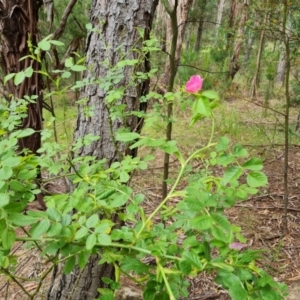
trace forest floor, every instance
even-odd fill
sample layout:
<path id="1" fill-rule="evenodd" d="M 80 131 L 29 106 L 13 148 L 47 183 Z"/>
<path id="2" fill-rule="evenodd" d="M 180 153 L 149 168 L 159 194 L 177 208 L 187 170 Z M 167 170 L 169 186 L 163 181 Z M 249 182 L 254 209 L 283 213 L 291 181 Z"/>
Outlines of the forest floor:
<path id="1" fill-rule="evenodd" d="M 227 215 L 233 223 L 242 227 L 242 233 L 246 236 L 249 247 L 263 250 L 262 258 L 258 263 L 277 280 L 288 285 L 290 294 L 285 300 L 300 300 L 300 294 L 300 163 L 300 147 L 295 142 L 289 149 L 289 201 L 287 214 L 288 222 L 288 233 L 283 236 L 283 202 L 284 188 L 283 179 L 284 171 L 283 167 L 284 153 L 284 146 L 279 144 L 265 145 L 255 145 L 255 153 L 264 158 L 264 171 L 267 175 L 269 180 L 268 186 L 259 192 L 260 194 L 239 203 L 227 211 Z M 20 244 L 13 249 L 18 261 L 18 266 L 14 271 L 23 283 L 24 290 L 5 276 L 0 275 L 0 300 L 29 300 L 24 291 L 30 292 L 36 289 L 38 285 L 36 279 L 45 274 L 47 267 L 44 259 L 40 258 L 39 251 L 33 250 L 29 247 L 25 248 Z M 149 213 L 161 201 L 160 192 L 160 180 L 162 171 L 161 164 L 162 158 L 161 154 L 157 154 L 154 167 L 135 175 L 132 182 L 133 186 L 147 192 L 147 200 L 145 204 L 145 210 Z M 214 283 L 212 275 L 202 274 L 191 280 L 189 300 L 204 300 L 209 299 L 226 300 L 230 299 L 227 293 Z M 34 298 L 39 300 L 46 299 L 46 293 L 51 277 L 49 273 L 39 292 Z M 52 186 L 53 191 L 61 192 L 63 188 L 62 183 Z M 134 291 L 139 296 L 139 292 L 135 286 L 126 281 L 125 285 Z M 171 160 L 172 170 L 176 170 L 177 164 L 176 160 Z M 36 206 L 30 209 L 37 209 Z"/>

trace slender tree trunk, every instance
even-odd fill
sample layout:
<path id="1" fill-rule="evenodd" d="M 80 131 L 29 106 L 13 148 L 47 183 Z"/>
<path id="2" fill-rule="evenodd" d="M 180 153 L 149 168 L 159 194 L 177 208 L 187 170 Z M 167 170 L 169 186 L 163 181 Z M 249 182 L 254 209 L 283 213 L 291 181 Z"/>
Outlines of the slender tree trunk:
<path id="1" fill-rule="evenodd" d="M 28 46 L 27 40 L 30 39 L 33 46 L 37 44 L 37 33 L 38 11 L 43 1 L 36 1 L 26 0 L 22 1 L 14 0 L 4 0 L 0 2 L 0 20 L 1 40 L 0 45 L 1 61 L 1 65 L 4 75 L 21 72 L 31 66 L 35 72 L 39 70 L 39 64 L 29 57 L 20 61 L 21 58 L 30 54 L 30 50 Z M 22 128 L 31 128 L 37 131 L 32 135 L 19 140 L 19 150 L 26 148 L 35 153 L 40 148 L 41 144 L 40 132 L 42 128 L 42 92 L 43 84 L 40 75 L 36 72 L 31 78 L 26 77 L 21 84 L 16 86 L 11 79 L 5 87 L 7 94 L 10 98 L 17 98 L 22 99 L 24 95 L 37 97 L 33 103 L 28 104 L 27 117 L 23 119 Z"/>
<path id="2" fill-rule="evenodd" d="M 265 29 L 267 25 L 269 16 L 269 14 L 266 14 L 263 23 L 263 27 L 261 31 L 259 43 L 257 52 L 256 61 L 255 70 L 251 86 L 250 93 L 250 97 L 254 97 L 257 96 L 257 92 L 259 83 L 259 74 L 260 68 L 261 58 L 263 51 L 264 40 L 265 34 Z"/>
<path id="3" fill-rule="evenodd" d="M 220 0 L 218 6 L 217 14 L 216 27 L 215 26 L 216 30 L 216 41 L 218 38 L 219 30 L 222 20 L 225 3 L 225 0 Z"/>
<path id="4" fill-rule="evenodd" d="M 277 71 L 275 79 L 275 83 L 284 83 L 286 71 L 287 61 L 286 57 L 286 53 L 285 49 L 282 49 L 280 53 L 279 61 L 278 62 Z"/>
<path id="5" fill-rule="evenodd" d="M 227 78 L 233 80 L 234 77 L 240 68 L 239 56 L 244 42 L 244 29 L 247 19 L 248 21 L 249 4 L 249 0 L 243 0 L 243 3 L 238 3 L 240 4 L 236 6 L 236 10 L 235 15 L 240 15 L 240 17 L 237 30 L 233 48 L 233 54 L 230 61 L 229 66 L 229 68 Z"/>
<path id="6" fill-rule="evenodd" d="M 144 28 L 144 38 L 148 39 L 150 35 L 150 30 L 154 13 L 158 0 L 139 0 L 113 1 L 93 0 L 91 10 L 90 21 L 97 31 L 90 32 L 87 38 L 86 51 L 87 57 L 86 61 L 89 71 L 84 74 L 85 79 L 89 79 L 96 75 L 99 79 L 105 77 L 108 71 L 103 62 L 107 61 L 114 66 L 120 59 L 121 52 L 125 53 L 130 52 L 126 59 L 135 58 L 134 52 L 130 51 L 132 47 L 139 48 L 142 42 L 138 33 L 137 28 Z M 75 140 L 88 134 L 98 135 L 101 139 L 89 146 L 83 146 L 77 155 L 93 155 L 99 159 L 106 158 L 108 165 L 119 159 L 119 153 L 124 154 L 126 146 L 115 142 L 114 131 L 123 126 L 129 127 L 132 131 L 137 128 L 137 117 L 128 117 L 125 125 L 121 119 L 111 120 L 109 116 L 109 112 L 105 102 L 106 93 L 97 84 L 86 86 L 81 92 L 81 98 L 86 98 L 87 102 L 79 107 L 76 127 L 74 136 Z M 90 258 L 88 265 L 83 271 L 77 268 L 69 275 L 60 274 L 59 267 L 54 270 L 52 283 L 48 293 L 48 300 L 92 300 L 98 296 L 97 288 L 106 287 L 101 280 L 102 277 L 114 278 L 114 268 L 110 264 L 98 265 L 99 257 L 95 255 Z M 149 91 L 149 81 L 147 80 L 136 87 L 129 87 L 120 104 L 126 104 L 128 111 L 136 111 L 140 109 L 139 98 Z M 124 72 L 124 79 L 118 84 L 125 87 L 129 82 L 134 71 L 132 67 L 125 67 Z M 85 107 L 94 107 L 94 116 L 86 116 Z M 150 68 L 148 57 L 144 60 L 144 72 Z M 116 50 L 119 46 L 122 49 Z"/>
<path id="7" fill-rule="evenodd" d="M 247 63 L 249 61 L 251 52 L 252 51 L 252 47 L 255 40 L 255 38 L 254 34 L 251 34 L 248 39 L 247 42 L 247 44 L 244 58 L 244 62 Z"/>
<path id="8" fill-rule="evenodd" d="M 207 0 L 201 0 L 200 6 L 201 12 L 200 10 L 199 21 L 197 31 L 197 35 L 196 39 L 195 48 L 194 47 L 195 52 L 199 52 L 203 29 L 204 19 L 207 2 Z"/>

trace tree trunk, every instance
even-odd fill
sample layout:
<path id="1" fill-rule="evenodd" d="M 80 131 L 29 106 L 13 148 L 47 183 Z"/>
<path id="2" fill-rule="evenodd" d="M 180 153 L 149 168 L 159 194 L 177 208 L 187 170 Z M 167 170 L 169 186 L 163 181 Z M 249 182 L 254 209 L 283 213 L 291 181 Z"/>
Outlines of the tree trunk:
<path id="1" fill-rule="evenodd" d="M 221 24 L 224 8 L 225 4 L 225 0 L 220 0 L 219 3 L 217 12 L 217 16 L 216 27 L 215 26 L 216 30 L 216 40 L 218 39 L 219 29 L 219 28 Z"/>
<path id="2" fill-rule="evenodd" d="M 91 10 L 90 21 L 96 30 L 88 34 L 86 48 L 86 63 L 89 71 L 83 75 L 87 80 L 96 75 L 99 78 L 104 78 L 108 72 L 104 62 L 108 61 L 113 66 L 122 58 L 119 56 L 129 52 L 125 59 L 135 58 L 134 52 L 130 51 L 132 47 L 140 48 L 142 42 L 138 33 L 137 28 L 144 28 L 144 38 L 149 39 L 151 26 L 154 13 L 158 0 L 139 0 L 113 1 L 93 0 Z M 136 117 L 128 117 L 124 124 L 122 119 L 111 120 L 105 101 L 106 93 L 96 84 L 84 87 L 81 92 L 81 99 L 87 99 L 86 103 L 79 106 L 77 122 L 74 136 L 74 140 L 89 134 L 100 136 L 100 139 L 89 146 L 82 147 L 77 155 L 93 155 L 99 159 L 106 158 L 108 165 L 119 159 L 119 153 L 124 154 L 127 146 L 115 142 L 114 132 L 119 128 L 125 126 L 132 131 L 138 127 L 138 121 Z M 87 268 L 82 271 L 77 268 L 69 275 L 60 274 L 58 266 L 54 272 L 52 283 L 48 293 L 48 300 L 60 300 L 64 299 L 81 300 L 88 300 L 95 299 L 98 295 L 97 288 L 106 287 L 101 280 L 102 277 L 114 278 L 114 269 L 112 265 L 98 265 L 99 257 L 95 255 L 90 258 Z M 147 80 L 138 86 L 127 88 L 125 95 L 119 103 L 126 104 L 128 111 L 141 109 L 139 98 L 149 91 L 149 81 Z M 125 67 L 124 72 L 124 77 L 118 86 L 126 87 L 129 82 L 134 71 L 132 67 Z M 85 111 L 86 107 L 94 107 L 94 116 L 86 116 Z M 150 70 L 149 61 L 146 57 L 143 65 L 145 71 Z"/>
<path id="3" fill-rule="evenodd" d="M 20 61 L 21 58 L 30 54 L 30 50 L 27 41 L 30 37 L 33 46 L 37 45 L 37 36 L 38 10 L 43 3 L 42 0 L 38 1 L 24 0 L 25 1 L 11 0 L 5 0 L 0 2 L 0 17 L 1 39 L 0 45 L 1 61 L 1 65 L 4 75 L 21 72 L 31 66 L 35 72 L 39 70 L 39 64 L 29 57 Z M 6 85 L 5 91 L 9 98 L 15 98 L 22 99 L 25 95 L 30 96 L 37 96 L 34 103 L 28 104 L 27 117 L 23 119 L 22 128 L 31 128 L 38 131 L 32 135 L 19 140 L 19 150 L 26 148 L 35 153 L 40 148 L 41 144 L 40 131 L 42 128 L 42 92 L 43 84 L 39 74 L 36 72 L 29 78 L 25 78 L 22 83 L 16 86 L 11 79 Z"/>
<path id="4" fill-rule="evenodd" d="M 250 91 L 250 96 L 251 98 L 257 96 L 259 81 L 259 73 L 260 69 L 261 57 L 263 52 L 263 48 L 265 36 L 265 29 L 267 26 L 269 15 L 270 14 L 266 14 L 263 23 L 263 27 L 260 34 L 260 38 L 258 47 L 256 59 L 255 70 L 254 74 Z"/>
<path id="5" fill-rule="evenodd" d="M 207 3 L 207 0 L 201 0 L 200 7 L 199 24 L 198 22 L 197 34 L 195 46 L 194 50 L 196 51 L 194 52 L 199 52 L 200 48 L 200 44 L 202 36 L 204 20 L 205 11 Z"/>
<path id="6" fill-rule="evenodd" d="M 232 14 L 235 15 L 240 15 L 240 18 L 238 23 L 238 27 L 235 38 L 234 43 L 233 50 L 233 54 L 229 63 L 229 68 L 227 76 L 228 79 L 233 80 L 234 77 L 240 68 L 239 58 L 242 46 L 244 42 L 244 29 L 247 19 L 248 21 L 249 4 L 249 0 L 243 0 L 243 3 L 239 3 L 236 7 L 236 11 Z"/>
<path id="7" fill-rule="evenodd" d="M 280 55 L 278 63 L 276 75 L 275 79 L 275 83 L 281 83 L 283 84 L 285 79 L 286 69 L 287 63 L 285 49 L 282 49 L 280 53 Z"/>

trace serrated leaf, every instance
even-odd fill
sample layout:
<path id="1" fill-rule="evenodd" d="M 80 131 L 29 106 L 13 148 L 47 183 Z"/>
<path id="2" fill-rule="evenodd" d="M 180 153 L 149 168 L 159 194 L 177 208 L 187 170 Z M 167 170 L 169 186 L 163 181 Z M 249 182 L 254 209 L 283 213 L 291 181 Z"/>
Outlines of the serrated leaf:
<path id="1" fill-rule="evenodd" d="M 201 269 L 203 265 L 202 264 L 200 259 L 198 255 L 190 251 L 187 251 L 182 254 L 182 257 L 189 262 L 195 267 L 199 269 Z"/>
<path id="2" fill-rule="evenodd" d="M 235 156 L 240 157 L 244 157 L 248 155 L 248 152 L 242 145 L 238 144 L 236 146 L 235 144 L 234 150 L 234 152 L 233 150 Z"/>
<path id="3" fill-rule="evenodd" d="M 24 72 L 25 76 L 26 77 L 30 78 L 32 76 L 33 72 L 34 71 L 32 67 L 31 66 L 27 68 L 27 70 L 26 68 Z"/>
<path id="4" fill-rule="evenodd" d="M 48 231 L 47 232 L 47 236 L 52 237 L 56 236 L 60 234 L 63 228 L 64 227 L 60 224 L 62 223 L 52 223 Z"/>
<path id="5" fill-rule="evenodd" d="M 86 241 L 86 249 L 89 250 L 93 249 L 94 245 L 95 247 L 96 241 L 96 234 L 92 234 L 89 236 L 88 237 Z"/>
<path id="6" fill-rule="evenodd" d="M 104 233 L 102 233 L 98 235 L 98 242 L 100 245 L 104 245 L 106 246 L 111 244 L 111 237 L 108 235 Z"/>
<path id="7" fill-rule="evenodd" d="M 7 75 L 4 77 L 4 86 L 7 82 L 8 81 L 13 78 L 16 74 L 17 73 L 11 73 Z"/>
<path id="8" fill-rule="evenodd" d="M 210 104 L 209 100 L 205 97 L 200 97 L 196 99 L 193 105 L 193 116 L 200 115 L 206 116 L 207 117 L 211 116 L 211 111 Z"/>
<path id="9" fill-rule="evenodd" d="M 60 220 L 62 216 L 62 215 L 56 208 L 52 207 L 50 208 L 48 208 L 47 211 L 46 211 L 50 219 L 57 222 L 60 221 Z"/>
<path id="10" fill-rule="evenodd" d="M 21 138 L 29 136 L 33 134 L 34 132 L 35 134 L 35 130 L 31 128 L 26 128 L 24 129 L 19 131 L 19 132 L 16 137 L 19 138 Z"/>
<path id="11" fill-rule="evenodd" d="M 70 256 L 72 257 L 69 257 L 66 261 L 64 265 L 63 273 L 65 274 L 69 274 L 74 268 L 75 266 L 76 260 L 75 256 Z"/>
<path id="12" fill-rule="evenodd" d="M 89 228 L 95 227 L 98 223 L 99 222 L 99 218 L 98 214 L 94 214 L 88 218 L 86 222 L 86 227 Z"/>
<path id="13" fill-rule="evenodd" d="M 134 132 L 117 132 L 116 135 L 116 140 L 119 141 L 124 142 L 128 142 L 133 141 L 139 138 L 141 136 L 138 133 Z"/>
<path id="14" fill-rule="evenodd" d="M 0 193 L 0 207 L 3 207 L 7 205 L 8 203 L 9 205 L 9 199 L 10 201 L 9 195 L 4 193 Z"/>
<path id="15" fill-rule="evenodd" d="M 137 274 L 147 273 L 148 269 L 148 266 L 138 260 L 138 259 L 131 257 L 128 256 L 124 258 L 124 259 L 121 263 L 121 267 L 125 272 L 129 272 L 133 271 Z"/>
<path id="16" fill-rule="evenodd" d="M 226 137 L 221 137 L 219 140 L 218 144 L 216 146 L 216 150 L 220 152 L 226 150 L 228 148 L 230 140 L 229 142 L 229 139 Z"/>
<path id="17" fill-rule="evenodd" d="M 219 227 L 215 225 L 213 225 L 212 228 L 211 227 L 213 237 L 218 240 L 226 243 L 230 242 L 230 234 L 229 236 L 228 232 L 224 231 L 224 229 Z"/>
<path id="18" fill-rule="evenodd" d="M 49 42 L 54 45 L 59 46 L 64 46 L 64 43 L 56 40 L 50 40 Z"/>
<path id="19" fill-rule="evenodd" d="M 88 261 L 89 255 L 90 255 L 89 252 L 85 251 L 81 251 L 78 256 L 78 265 L 80 269 L 83 269 L 86 265 Z"/>
<path id="20" fill-rule="evenodd" d="M 247 175 L 247 182 L 250 187 L 254 187 L 254 188 L 263 186 L 267 185 L 268 181 L 267 177 L 264 173 L 257 171 L 253 171 Z"/>
<path id="21" fill-rule="evenodd" d="M 23 71 L 16 73 L 14 77 L 14 83 L 16 86 L 23 82 L 23 81 L 25 78 L 25 72 Z"/>
<path id="22" fill-rule="evenodd" d="M 75 65 L 71 67 L 71 70 L 75 72 L 81 72 L 86 70 L 86 67 L 82 65 Z"/>
<path id="23" fill-rule="evenodd" d="M 65 62 L 65 67 L 68 68 L 72 67 L 74 65 L 74 61 L 72 57 L 70 57 L 66 59 Z"/>
<path id="24" fill-rule="evenodd" d="M 185 260 L 181 260 L 179 263 L 179 268 L 181 272 L 185 275 L 189 275 L 190 274 L 192 270 L 192 267 L 191 263 Z"/>
<path id="25" fill-rule="evenodd" d="M 226 169 L 222 179 L 223 184 L 226 185 L 231 182 L 236 181 L 242 174 L 242 169 L 240 167 L 236 166 L 232 166 Z"/>
<path id="26" fill-rule="evenodd" d="M 29 230 L 29 232 L 33 238 L 39 238 L 48 231 L 48 230 L 50 226 L 50 221 L 47 219 L 42 219 L 42 220 Z"/>
<path id="27" fill-rule="evenodd" d="M 213 220 L 210 216 L 206 215 L 200 215 L 202 216 L 198 216 L 192 219 L 190 222 L 191 227 L 198 230 L 204 230 L 208 229 L 212 226 L 213 222 Z"/>
<path id="28" fill-rule="evenodd" d="M 260 171 L 263 167 L 262 160 L 259 158 L 254 157 L 252 158 L 251 158 L 242 165 L 243 168 L 254 171 Z"/>
<path id="29" fill-rule="evenodd" d="M 219 98 L 218 92 L 217 94 L 214 90 L 208 90 L 204 91 L 200 94 L 203 96 L 207 98 L 212 100 L 216 99 L 220 99 Z"/>
<path id="30" fill-rule="evenodd" d="M 6 227 L 2 233 L 1 236 L 1 242 L 4 249 L 10 249 L 13 245 L 16 239 L 16 235 L 14 231 Z"/>
<path id="31" fill-rule="evenodd" d="M 76 233 L 74 239 L 77 240 L 78 240 L 88 235 L 89 233 L 89 232 L 88 228 L 84 227 L 80 228 Z"/>
<path id="32" fill-rule="evenodd" d="M 229 294 L 232 298 L 232 300 L 243 300 L 247 299 L 248 295 L 247 291 L 245 290 L 239 280 L 235 282 L 229 287 Z"/>
<path id="33" fill-rule="evenodd" d="M 10 215 L 10 219 L 11 219 L 14 225 L 20 226 L 24 226 L 31 225 L 37 222 L 38 218 L 26 215 L 19 213 L 14 213 Z"/>

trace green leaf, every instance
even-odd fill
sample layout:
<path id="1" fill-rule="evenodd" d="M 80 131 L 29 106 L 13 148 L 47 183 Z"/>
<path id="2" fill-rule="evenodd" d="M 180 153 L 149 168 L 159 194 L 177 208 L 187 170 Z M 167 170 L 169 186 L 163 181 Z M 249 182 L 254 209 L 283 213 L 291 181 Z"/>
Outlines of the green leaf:
<path id="1" fill-rule="evenodd" d="M 239 280 L 235 282 L 229 287 L 229 294 L 232 298 L 232 300 L 243 300 L 247 299 L 248 295 L 247 291 L 244 289 L 240 281 Z"/>
<path id="2" fill-rule="evenodd" d="M 47 219 L 42 219 L 42 220 L 29 230 L 29 232 L 33 238 L 40 238 L 43 234 L 47 232 L 50 226 L 50 221 Z"/>
<path id="3" fill-rule="evenodd" d="M 242 170 L 241 167 L 236 166 L 232 166 L 226 169 L 222 179 L 224 185 L 228 184 L 228 183 L 236 181 L 242 174 Z"/>
<path id="4" fill-rule="evenodd" d="M 26 68 L 24 72 L 25 76 L 26 77 L 30 78 L 32 76 L 33 72 L 34 71 L 32 67 L 31 66 L 27 68 L 27 70 Z"/>
<path id="5" fill-rule="evenodd" d="M 13 78 L 16 74 L 17 73 L 11 73 L 7 75 L 4 77 L 4 86 L 7 82 L 8 81 Z"/>
<path id="6" fill-rule="evenodd" d="M 267 185 L 268 181 L 268 180 L 265 174 L 261 172 L 257 171 L 253 171 L 247 175 L 247 182 L 250 187 L 254 187 L 254 188 L 263 186 Z"/>
<path id="7" fill-rule="evenodd" d="M 23 184 L 16 180 L 12 180 L 10 183 L 10 188 L 14 191 L 18 192 L 22 192 L 25 191 L 25 186 Z"/>
<path id="8" fill-rule="evenodd" d="M 38 47 L 42 50 L 45 51 L 49 51 L 51 48 L 51 43 L 45 39 L 44 39 L 38 43 Z"/>
<path id="9" fill-rule="evenodd" d="M 198 230 L 204 230 L 208 229 L 212 226 L 213 222 L 213 220 L 210 216 L 206 215 L 200 215 L 202 216 L 198 216 L 192 219 L 190 222 L 191 227 Z"/>
<path id="10" fill-rule="evenodd" d="M 71 67 L 71 70 L 75 72 L 81 72 L 86 70 L 86 67 L 82 65 L 75 65 Z"/>
<path id="11" fill-rule="evenodd" d="M 199 269 L 201 269 L 203 266 L 200 259 L 198 255 L 191 251 L 187 251 L 182 254 L 182 257 L 189 262 L 195 267 Z"/>
<path id="12" fill-rule="evenodd" d="M 212 100 L 217 99 L 219 99 L 219 95 L 213 90 L 208 90 L 204 91 L 200 94 L 203 96 L 207 98 Z"/>
<path id="13" fill-rule="evenodd" d="M 50 40 L 49 42 L 54 45 L 59 46 L 64 46 L 64 43 L 56 40 Z"/>
<path id="14" fill-rule="evenodd" d="M 221 228 L 215 225 L 213 225 L 211 229 L 212 230 L 212 234 L 214 237 L 216 239 L 223 242 L 228 243 L 230 242 L 230 235 L 225 231 Z"/>
<path id="15" fill-rule="evenodd" d="M 63 228 L 64 227 L 60 224 L 62 223 L 52 223 L 48 231 L 47 232 L 47 236 L 52 237 L 56 236 L 60 234 Z"/>
<path id="16" fill-rule="evenodd" d="M 111 243 L 111 237 L 108 235 L 104 233 L 102 233 L 98 235 L 98 243 L 101 245 L 110 245 Z"/>
<path id="17" fill-rule="evenodd" d="M 94 214 L 88 218 L 86 223 L 86 227 L 89 228 L 95 227 L 98 223 L 99 222 L 99 218 L 98 214 Z"/>
<path id="18" fill-rule="evenodd" d="M 221 137 L 219 140 L 218 144 L 216 146 L 216 150 L 219 152 L 221 152 L 228 149 L 229 143 L 230 142 L 228 138 L 226 137 Z"/>
<path id="19" fill-rule="evenodd" d="M 207 117 L 211 116 L 211 111 L 210 104 L 209 100 L 205 97 L 200 97 L 196 99 L 193 106 L 193 116 L 196 115 L 202 115 Z"/>
<path id="20" fill-rule="evenodd" d="M 9 205 L 9 201 L 10 199 L 8 194 L 0 193 L 0 207 L 3 207 L 7 205 L 8 203 Z"/>
<path id="21" fill-rule="evenodd" d="M 62 73 L 61 78 L 66 79 L 71 77 L 72 73 L 68 71 L 66 71 Z"/>
<path id="22" fill-rule="evenodd" d="M 86 241 L 86 249 L 89 250 L 90 250 L 95 246 L 96 242 L 96 234 L 92 234 L 89 236 L 88 237 Z"/>
<path id="23" fill-rule="evenodd" d="M 84 227 L 80 228 L 76 233 L 74 239 L 77 240 L 81 239 L 89 234 L 89 232 L 88 228 Z"/>
<path id="24" fill-rule="evenodd" d="M 127 201 L 129 196 L 125 194 L 121 194 L 117 196 L 110 202 L 110 206 L 114 208 L 118 207 L 122 207 Z"/>
<path id="25" fill-rule="evenodd" d="M 81 251 L 78 256 L 78 265 L 80 269 L 83 269 L 86 265 L 88 261 L 89 255 L 90 255 L 89 252 L 85 251 Z"/>
<path id="26" fill-rule="evenodd" d="M 138 133 L 134 132 L 117 132 L 116 135 L 116 140 L 119 141 L 124 142 L 128 142 L 133 141 L 139 138 L 141 136 Z"/>
<path id="27" fill-rule="evenodd" d="M 19 138 L 21 138 L 29 136 L 33 134 L 34 132 L 35 134 L 35 130 L 31 128 L 26 128 L 24 129 L 19 131 L 19 132 L 16 137 Z"/>
<path id="28" fill-rule="evenodd" d="M 16 86 L 23 82 L 23 81 L 25 78 L 25 72 L 23 71 L 16 73 L 14 77 L 14 83 Z"/>
<path id="29" fill-rule="evenodd" d="M 190 262 L 185 260 L 181 260 L 179 263 L 179 268 L 181 272 L 185 275 L 189 275 L 190 274 L 192 270 L 192 266 Z"/>
<path id="30" fill-rule="evenodd" d="M 22 214 L 23 213 L 14 213 L 10 215 L 10 219 L 11 219 L 14 225 L 20 226 L 24 226 L 31 225 L 37 222 L 38 218 Z"/>
<path id="31" fill-rule="evenodd" d="M 49 219 L 50 219 L 57 222 L 61 220 L 62 215 L 56 208 L 52 207 L 50 208 L 48 208 L 47 211 L 46 211 L 49 217 Z"/>
<path id="32" fill-rule="evenodd" d="M 14 231 L 6 227 L 3 231 L 1 235 L 1 242 L 4 249 L 10 249 L 13 245 L 16 239 L 16 235 Z"/>
<path id="33" fill-rule="evenodd" d="M 222 215 L 215 214 L 213 215 L 212 215 L 214 222 L 226 231 L 229 232 L 231 232 L 231 225 L 226 216 Z"/>
<path id="34" fill-rule="evenodd" d="M 121 267 L 125 272 L 129 272 L 133 271 L 137 274 L 147 273 L 148 269 L 148 266 L 141 262 L 137 259 L 132 257 L 126 256 L 122 262 L 121 260 Z"/>
<path id="35" fill-rule="evenodd" d="M 243 168 L 254 171 L 260 171 L 263 167 L 262 160 L 259 158 L 254 157 L 252 158 L 251 158 L 242 165 Z"/>
<path id="36" fill-rule="evenodd" d="M 70 256 L 72 257 L 69 257 L 66 261 L 64 265 L 63 273 L 65 274 L 69 274 L 74 268 L 75 266 L 76 260 L 75 256 Z"/>
<path id="37" fill-rule="evenodd" d="M 120 173 L 120 182 L 125 183 L 129 181 L 130 177 L 130 175 L 126 172 L 122 170 Z"/>
<path id="38" fill-rule="evenodd" d="M 235 144 L 234 150 L 234 152 L 233 150 L 235 156 L 240 157 L 244 157 L 248 155 L 248 152 L 245 148 L 239 144 L 237 144 L 236 146 Z"/>
<path id="39" fill-rule="evenodd" d="M 70 57 L 66 59 L 65 62 L 65 67 L 68 68 L 72 67 L 74 65 L 74 61 L 72 57 Z"/>

